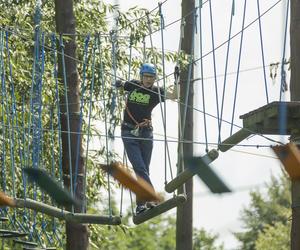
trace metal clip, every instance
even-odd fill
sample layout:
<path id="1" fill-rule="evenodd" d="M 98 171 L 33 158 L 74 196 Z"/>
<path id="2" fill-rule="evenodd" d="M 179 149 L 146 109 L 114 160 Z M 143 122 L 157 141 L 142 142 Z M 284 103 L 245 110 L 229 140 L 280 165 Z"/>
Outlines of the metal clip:
<path id="1" fill-rule="evenodd" d="M 134 128 L 136 129 L 130 130 L 130 132 L 131 134 L 137 137 L 139 136 L 139 127 Z"/>

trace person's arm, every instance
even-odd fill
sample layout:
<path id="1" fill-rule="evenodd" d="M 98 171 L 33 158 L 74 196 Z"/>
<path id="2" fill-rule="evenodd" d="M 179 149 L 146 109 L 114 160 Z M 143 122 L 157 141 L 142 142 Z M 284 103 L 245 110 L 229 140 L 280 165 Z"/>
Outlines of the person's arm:
<path id="1" fill-rule="evenodd" d="M 127 81 L 124 82 L 120 80 L 116 80 L 115 84 L 116 88 L 121 88 L 126 91 L 131 91 L 138 87 L 139 85 L 139 81 L 135 80 Z"/>
<path id="2" fill-rule="evenodd" d="M 172 85 L 166 88 L 166 99 L 169 99 L 174 100 L 178 98 L 179 96 L 180 90 L 180 86 L 178 85 Z"/>

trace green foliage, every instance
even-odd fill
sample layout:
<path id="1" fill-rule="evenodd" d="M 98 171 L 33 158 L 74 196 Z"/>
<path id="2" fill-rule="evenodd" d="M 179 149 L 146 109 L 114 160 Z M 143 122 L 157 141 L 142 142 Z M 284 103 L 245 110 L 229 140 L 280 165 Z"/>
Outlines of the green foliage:
<path id="1" fill-rule="evenodd" d="M 278 250 L 289 250 L 290 248 L 290 223 L 288 223 L 284 224 L 280 222 L 276 222 L 273 226 L 269 225 L 264 229 L 264 231 L 259 234 L 255 244 L 255 249 L 260 250 L 267 250 L 271 249 Z"/>
<path id="2" fill-rule="evenodd" d="M 275 236 L 275 227 L 286 227 L 281 233 L 285 233 L 288 231 L 289 225 L 288 219 L 290 215 L 290 209 L 291 203 L 289 189 L 290 191 L 290 184 L 288 179 L 284 177 L 278 179 L 272 178 L 271 183 L 267 187 L 267 196 L 257 191 L 255 192 L 251 192 L 251 205 L 243 210 L 241 218 L 244 224 L 244 231 L 236 233 L 234 234 L 241 243 L 241 249 L 250 250 L 257 249 L 256 245 L 263 247 L 264 243 L 262 239 L 264 236 L 270 237 Z M 274 245 L 277 241 L 283 241 L 288 239 L 287 235 L 286 235 L 274 240 Z M 288 245 L 288 242 L 284 242 L 283 246 Z M 277 248 L 281 250 L 285 248 Z M 268 248 L 271 249 L 278 249 L 276 248 Z M 278 234 L 279 237 L 281 234 Z"/>
<path id="3" fill-rule="evenodd" d="M 218 238 L 218 236 L 217 235 L 213 235 L 209 233 L 202 229 L 200 230 L 194 229 L 193 238 L 193 243 L 194 241 L 193 248 L 195 250 L 224 250 L 223 245 L 216 245 L 216 241 Z"/>
<path id="4" fill-rule="evenodd" d="M 32 118 L 31 109 L 33 64 L 36 59 L 34 54 L 35 36 L 34 32 L 35 28 L 40 28 L 40 36 L 44 35 L 45 60 L 42 91 L 42 107 L 41 126 L 43 130 L 41 141 L 41 153 L 40 164 L 62 182 L 60 150 L 60 133 L 58 123 L 58 103 L 61 110 L 65 109 L 64 100 L 65 88 L 62 79 L 57 79 L 54 70 L 54 55 L 58 64 L 61 63 L 61 49 L 58 45 L 59 34 L 55 33 L 55 1 L 42 1 L 42 16 L 40 25 L 35 27 L 36 0 L 9 0 L 0 2 L 0 24 L 2 28 L 0 34 L 0 72 L 5 84 L 1 86 L 1 102 L 0 115 L 1 119 L 0 138 L 2 145 L 0 152 L 2 159 L 1 184 L 4 191 L 4 179 L 7 194 L 11 195 L 15 192 L 17 197 L 24 197 L 25 192 L 28 198 L 34 197 L 36 188 L 32 185 L 26 185 L 25 191 L 21 168 L 32 164 Z M 124 13 L 118 11 L 118 32 L 110 33 L 112 17 L 116 7 L 97 0 L 74 0 L 74 11 L 76 18 L 76 36 L 63 35 L 64 42 L 75 39 L 77 45 L 76 50 L 76 58 L 70 58 L 77 61 L 77 68 L 80 81 L 80 92 L 83 102 L 83 120 L 82 131 L 84 135 L 82 139 L 83 148 L 87 150 L 88 136 L 97 142 L 97 148 L 83 156 L 89 158 L 86 162 L 87 174 L 87 188 L 86 193 L 88 204 L 88 212 L 97 213 L 105 201 L 102 194 L 109 186 L 103 173 L 99 170 L 98 163 L 106 161 L 105 129 L 97 127 L 94 122 L 89 128 L 87 116 L 94 121 L 103 123 L 112 106 L 112 97 L 115 92 L 111 85 L 115 79 L 114 72 L 117 77 L 124 79 L 128 78 L 128 66 L 131 62 L 131 77 L 138 77 L 137 72 L 142 61 L 144 52 L 142 42 L 148 34 L 148 21 L 145 15 L 147 10 L 136 7 L 130 9 Z M 174 228 L 159 229 L 161 241 L 146 242 L 139 240 L 139 235 L 146 237 L 154 233 L 156 227 L 162 227 L 160 220 L 157 225 L 151 223 L 132 229 L 128 229 L 124 226 L 118 227 L 91 227 L 91 244 L 101 245 L 102 249 L 122 249 L 123 245 L 118 237 L 123 237 L 125 242 L 129 234 L 133 238 L 124 246 L 129 247 L 135 245 L 137 250 L 144 245 L 148 250 L 153 244 L 161 249 L 174 249 L 174 243 L 170 236 L 173 232 Z M 47 242 L 47 234 L 51 234 L 52 223 L 51 219 L 39 214 L 28 213 L 24 224 L 29 231 L 32 227 L 33 218 L 37 219 L 36 227 L 40 234 L 42 241 Z M 161 62 L 162 52 L 154 47 L 145 50 L 146 57 L 153 62 L 157 62 L 160 78 L 162 77 Z M 123 98 L 117 98 L 118 102 L 111 120 L 105 121 L 114 126 L 120 123 L 121 113 L 124 103 Z M 178 61 L 184 65 L 186 61 L 185 55 L 168 52 L 164 55 L 168 62 Z M 152 12 L 150 16 L 150 24 L 153 31 L 158 30 L 160 23 L 158 12 Z M 38 190 L 36 199 L 48 204 L 52 203 L 51 199 Z M 53 51 L 51 37 L 54 33 L 57 39 Z M 129 48 L 132 43 L 132 59 L 129 58 Z M 56 85 L 58 81 L 59 100 L 56 97 Z M 64 225 L 60 222 L 56 227 L 61 231 Z M 47 226 L 42 227 L 41 222 L 46 218 Z M 117 208 L 113 207 L 113 214 L 118 214 Z M 16 217 L 23 218 L 22 210 Z M 109 151 L 109 157 L 118 157 Z M 54 235 L 54 245 L 59 245 Z M 116 42 L 114 54 L 112 42 Z M 87 43 L 87 54 L 84 53 L 84 48 Z M 90 89 L 94 78 L 94 90 Z M 102 210 L 103 214 L 107 214 L 107 210 Z M 12 107 L 15 101 L 16 110 Z M 87 35 L 91 35 L 88 43 Z M 91 104 L 91 113 L 88 111 Z"/>
<path id="5" fill-rule="evenodd" d="M 91 249 L 94 250 L 118 249 L 123 250 L 138 250 L 142 249 L 149 250 L 172 250 L 176 249 L 176 222 L 174 217 L 169 215 L 161 215 L 143 223 L 137 226 L 121 226 L 116 227 L 98 226 L 91 226 L 92 235 L 91 238 Z M 216 245 L 217 236 L 207 233 L 203 230 L 194 229 L 194 238 L 193 236 L 194 245 L 193 250 L 222 250 L 224 247 Z M 127 215 L 123 219 L 125 224 L 130 225 L 131 213 L 127 211 Z"/>

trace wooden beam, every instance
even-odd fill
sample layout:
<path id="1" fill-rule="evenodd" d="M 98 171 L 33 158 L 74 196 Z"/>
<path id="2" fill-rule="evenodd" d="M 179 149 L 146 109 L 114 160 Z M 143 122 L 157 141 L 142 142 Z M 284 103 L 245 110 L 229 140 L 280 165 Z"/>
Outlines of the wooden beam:
<path id="1" fill-rule="evenodd" d="M 103 216 L 90 214 L 76 213 L 71 213 L 71 212 L 48 205 L 41 202 L 36 201 L 26 198 L 27 199 L 22 199 L 16 198 L 18 199 L 15 199 L 17 209 L 18 208 L 23 208 L 25 207 L 33 210 L 39 212 L 41 212 L 48 215 L 62 220 L 79 223 L 82 224 L 96 224 L 113 225 L 117 225 L 121 224 L 121 218 L 118 216 Z"/>
<path id="2" fill-rule="evenodd" d="M 32 247 L 38 246 L 38 244 L 34 242 L 25 241 L 19 240 L 14 240 L 12 241 L 16 244 L 19 244 L 29 246 L 34 246 Z"/>
<path id="3" fill-rule="evenodd" d="M 300 180 L 300 151 L 297 146 L 296 144 L 291 142 L 285 145 L 281 145 L 273 146 L 272 148 L 275 153 L 278 157 L 287 172 L 292 180 Z"/>
<path id="4" fill-rule="evenodd" d="M 244 129 L 241 129 L 226 139 L 222 142 L 221 143 L 218 147 L 220 151 L 225 152 L 251 135 L 251 133 L 249 130 L 242 128 Z"/>
<path id="5" fill-rule="evenodd" d="M 197 174 L 199 178 L 203 181 L 213 194 L 214 193 L 222 193 L 231 192 L 231 190 L 215 172 L 211 168 L 205 158 L 201 157 L 190 157 L 192 158 L 186 160 L 186 164 L 194 174 Z"/>
<path id="6" fill-rule="evenodd" d="M 172 198 L 158 205 L 139 214 L 133 216 L 133 223 L 137 225 L 142 223 L 148 220 L 165 212 L 184 203 L 186 200 L 186 196 L 181 194 L 182 195 L 175 196 Z"/>
<path id="7" fill-rule="evenodd" d="M 6 229 L 0 229 L 0 238 L 9 238 L 24 237 L 28 235 L 28 233 L 24 232 L 15 231 Z"/>
<path id="8" fill-rule="evenodd" d="M 184 171 L 183 171 L 176 177 L 168 183 L 165 186 L 165 188 L 166 192 L 171 193 L 173 192 L 191 178 L 197 173 L 190 170 L 190 169 L 186 167 Z M 203 158 L 205 162 L 210 163 L 216 159 L 218 159 L 217 158 L 219 154 L 217 150 L 213 149 L 207 153 L 207 154 L 200 158 Z"/>
<path id="9" fill-rule="evenodd" d="M 23 171 L 28 175 L 30 180 L 34 182 L 43 190 L 47 193 L 55 200 L 58 205 L 61 205 L 67 207 L 74 205 L 77 206 L 81 206 L 80 201 L 79 201 L 73 197 L 67 189 L 66 189 L 54 179 L 48 175 L 48 174 L 45 170 L 37 168 L 27 167 L 29 168 L 24 168 Z"/>
<path id="10" fill-rule="evenodd" d="M 127 166 L 124 165 L 120 162 L 114 162 L 109 165 L 107 165 L 101 164 L 100 167 L 104 170 L 110 174 L 119 182 L 125 187 L 127 188 L 136 194 L 138 200 L 143 201 L 156 201 L 160 202 L 162 201 L 162 197 L 158 194 L 155 191 L 152 186 L 148 183 L 142 178 L 138 176 L 134 177 L 130 171 L 129 171 Z"/>
<path id="11" fill-rule="evenodd" d="M 0 206 L 5 206 L 14 207 L 15 205 L 14 199 L 8 196 L 4 193 L 0 191 Z"/>

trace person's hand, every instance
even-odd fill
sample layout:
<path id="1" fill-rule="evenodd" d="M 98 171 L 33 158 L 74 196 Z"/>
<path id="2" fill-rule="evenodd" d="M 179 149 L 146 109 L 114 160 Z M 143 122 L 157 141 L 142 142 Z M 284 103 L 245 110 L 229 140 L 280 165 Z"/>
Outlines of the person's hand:
<path id="1" fill-rule="evenodd" d="M 121 80 L 116 80 L 115 84 L 116 88 L 119 88 L 123 86 L 123 84 Z"/>
<path id="2" fill-rule="evenodd" d="M 175 66 L 174 71 L 174 84 L 179 84 L 180 80 L 179 82 L 180 72 L 179 66 Z"/>

